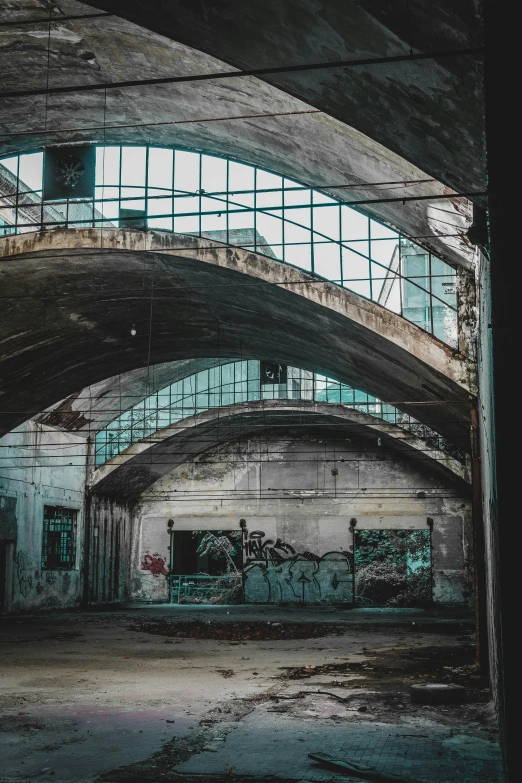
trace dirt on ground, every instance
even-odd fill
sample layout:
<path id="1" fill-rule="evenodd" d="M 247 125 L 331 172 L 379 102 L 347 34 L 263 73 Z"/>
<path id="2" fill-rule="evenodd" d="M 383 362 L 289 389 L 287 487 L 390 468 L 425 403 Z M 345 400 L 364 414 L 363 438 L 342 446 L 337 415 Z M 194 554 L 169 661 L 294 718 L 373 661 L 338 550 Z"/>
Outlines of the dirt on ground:
<path id="1" fill-rule="evenodd" d="M 169 637 L 224 640 L 231 641 L 249 641 L 309 639 L 335 634 L 340 635 L 344 633 L 345 628 L 341 626 L 335 626 L 330 623 L 319 623 L 301 622 L 297 623 L 268 621 L 262 622 L 220 623 L 209 621 L 170 622 L 166 621 L 151 623 L 145 622 L 130 626 L 132 630 Z"/>
<path id="2" fill-rule="evenodd" d="M 48 778 L 60 783 L 248 783 L 261 780 L 272 783 L 319 779 L 317 771 L 308 779 L 307 752 L 325 747 L 333 731 L 349 738 L 364 730 L 372 743 L 379 732 L 392 732 L 399 742 L 430 743 L 435 735 L 450 738 L 463 736 L 487 758 L 496 746 L 497 734 L 487 680 L 476 672 L 473 621 L 420 611 L 344 612 L 306 610 L 298 614 L 276 608 L 221 607 L 201 612 L 175 607 L 168 609 L 65 615 L 8 622 L 2 640 L 3 664 L 0 692 L 0 751 L 4 757 L 0 783 L 37 783 Z M 411 703 L 410 686 L 427 682 L 452 683 L 465 686 L 465 699 L 461 704 L 425 706 Z M 257 753 L 261 759 L 273 759 L 273 766 L 251 773 L 247 761 Z M 288 743 L 277 759 L 274 740 L 289 730 Z M 500 778 L 469 773 L 469 780 L 496 783 Z M 292 762 L 284 775 L 279 773 L 292 758 L 301 758 L 303 773 Z M 321 781 L 346 780 L 331 772 Z M 211 758 L 217 770 L 208 771 Z"/>

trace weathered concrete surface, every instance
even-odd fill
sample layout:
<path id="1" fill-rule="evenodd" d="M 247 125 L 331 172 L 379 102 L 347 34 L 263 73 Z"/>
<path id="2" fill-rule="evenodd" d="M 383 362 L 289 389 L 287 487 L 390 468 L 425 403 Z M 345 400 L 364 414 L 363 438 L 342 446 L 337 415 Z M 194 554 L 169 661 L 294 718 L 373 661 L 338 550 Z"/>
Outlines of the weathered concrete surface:
<path id="1" fill-rule="evenodd" d="M 156 0 L 144 4 L 139 0 L 92 0 L 94 6 L 120 15 L 145 27 L 218 57 L 236 67 L 244 69 L 408 54 L 411 46 L 415 52 L 445 51 L 477 46 L 483 42 L 478 4 L 474 2 L 456 3 L 446 0 L 435 3 L 418 3 L 398 8 L 380 0 L 362 3 L 351 0 L 332 0 L 319 4 L 313 0 L 274 0 L 252 4 L 246 10 L 242 0 L 224 0 L 218 4 L 204 0 L 178 0 L 167 5 Z M 483 190 L 485 186 L 483 131 L 484 123 L 480 57 L 467 57 L 391 65 L 300 72 L 262 77 L 267 81 L 347 123 L 411 161 L 446 184 L 462 190 Z"/>
<path id="2" fill-rule="evenodd" d="M 501 783 L 495 727 L 488 719 L 483 682 L 472 677 L 471 624 L 463 613 L 305 609 L 299 611 L 275 607 L 162 607 L 32 618 L 3 628 L 1 716 L 2 779 L 7 783 L 53 779 L 59 783 L 90 783 L 95 780 L 155 782 L 162 779 L 169 783 L 193 773 L 208 774 L 210 761 L 223 780 L 225 763 L 241 775 L 252 771 L 285 778 L 330 781 L 332 773 L 318 770 L 306 758 L 311 745 L 329 750 L 334 744 L 365 761 L 379 758 L 384 770 L 406 758 L 420 778 L 433 783 L 460 783 L 464 779 Z M 196 620 L 218 624 L 249 622 L 296 622 L 332 624 L 332 634 L 310 639 L 232 642 L 209 639 L 174 638 L 146 633 L 146 623 Z M 425 681 L 427 672 L 443 681 L 456 681 L 470 687 L 471 702 L 446 711 L 439 707 L 418 707 L 409 703 L 409 686 Z M 288 675 L 294 667 L 309 668 L 305 679 L 293 680 Z M 337 663 L 339 671 L 321 673 L 320 666 Z"/>
<path id="3" fill-rule="evenodd" d="M 388 183 L 429 179 L 420 161 L 442 154 L 443 171 L 452 177 L 442 182 L 454 185 L 455 171 L 447 157 L 460 144 L 454 160 L 465 169 L 468 154 L 474 162 L 465 175 L 479 173 L 480 124 L 473 119 L 465 134 L 450 132 L 452 102 L 467 104 L 473 113 L 479 111 L 479 100 L 471 98 L 466 86 L 455 92 L 450 82 L 455 78 L 474 78 L 465 72 L 448 73 L 448 62 L 415 64 L 412 77 L 401 74 L 400 66 L 386 73 L 384 95 L 370 97 L 383 89 L 382 74 L 374 84 L 375 73 L 322 72 L 319 81 L 342 78 L 336 89 L 346 90 L 348 82 L 358 93 L 363 85 L 364 109 L 352 110 L 350 93 L 325 109 L 325 113 L 201 123 L 139 126 L 143 123 L 164 123 L 275 112 L 306 111 L 313 107 L 273 85 L 254 78 L 108 91 L 106 105 L 103 92 L 44 96 L 2 100 L 0 154 L 30 150 L 46 144 L 88 141 L 99 143 L 147 143 L 185 146 L 242 160 L 268 168 L 314 186 L 349 185 L 347 189 L 330 189 L 331 194 L 343 200 L 443 194 L 445 185 L 435 181 L 405 187 L 371 187 L 371 183 Z M 171 4 L 162 13 L 159 35 L 118 17 L 56 22 L 51 29 L 49 84 L 55 86 L 237 70 L 203 50 L 206 39 L 198 39 L 192 47 L 165 37 L 170 13 L 181 4 Z M 451 264 L 470 266 L 473 251 L 465 235 L 471 219 L 465 202 L 429 201 L 367 205 L 363 209 L 421 242 Z M 405 48 L 398 38 L 361 10 L 355 11 L 355 4 L 343 2 L 342 21 L 334 18 L 309 32 L 310 41 L 295 54 L 271 45 L 270 57 L 293 63 L 309 59 L 335 59 L 335 48 L 346 46 L 354 56 L 362 48 L 387 54 Z M 47 82 L 47 27 L 43 25 L 2 28 L 0 36 L 0 67 L 4 90 L 39 88 Z M 2 9 L 4 20 L 49 18 L 44 0 L 28 0 L 21 8 L 13 3 Z M 90 13 L 84 4 L 61 0 L 53 3 L 53 16 Z M 368 24 L 368 40 L 341 40 L 353 24 Z M 328 49 L 316 48 L 312 37 L 327 34 L 324 25 L 342 23 L 330 37 Z M 178 32 L 197 12 L 192 2 L 190 9 L 180 9 L 176 25 Z M 300 14 L 304 34 L 311 10 L 301 3 Z M 382 116 L 399 103 L 401 114 L 383 123 Z M 380 116 L 367 127 L 355 128 L 376 110 Z M 291 27 L 284 25 L 285 46 L 299 44 L 288 40 Z M 281 3 L 268 13 L 277 21 Z M 454 9 L 449 9 L 449 25 L 457 21 Z M 249 15 L 241 8 L 241 21 L 249 25 Z M 426 120 L 427 108 L 437 119 L 437 123 Z M 380 144 L 375 133 L 383 133 L 387 136 Z M 154 19 L 146 8 L 146 24 Z M 51 135 L 50 130 L 73 129 Z M 414 149 L 410 137 L 419 136 Z M 404 148 L 398 149 L 398 139 L 404 140 Z M 126 11 L 133 12 L 132 4 L 126 3 Z M 259 64 L 266 58 L 258 51 Z M 425 143 L 428 124 L 430 143 Z M 127 125 L 118 131 L 110 126 Z M 323 90 L 332 93 L 326 81 Z"/>
<path id="4" fill-rule="evenodd" d="M 249 434 L 246 424 L 244 437 L 217 447 L 172 469 L 144 492 L 137 507 L 133 551 L 133 598 L 151 601 L 167 598 L 166 576 L 141 568 L 145 554 L 158 555 L 169 565 L 169 543 L 168 520 L 173 519 L 173 530 L 240 530 L 240 518 L 246 521 L 247 544 L 251 531 L 262 531 L 264 539 L 282 543 L 276 553 L 286 561 L 310 553 L 318 557 L 334 552 L 340 554 L 352 551 L 353 539 L 349 521 L 355 517 L 358 529 L 428 529 L 428 518 L 432 518 L 433 598 L 437 603 L 468 604 L 472 594 L 472 551 L 470 489 L 435 472 L 432 460 L 414 461 L 390 447 L 390 440 L 383 437 L 381 446 L 375 441 L 362 437 L 356 426 L 347 433 L 337 426 L 334 431 L 317 427 L 311 430 L 272 430 L 268 427 L 259 434 Z M 251 568 L 251 599 L 263 602 L 278 601 L 278 584 L 271 584 L 272 593 L 267 595 L 265 579 Z M 323 584 L 319 573 L 314 591 L 308 591 L 307 600 L 320 601 L 328 596 L 328 580 Z M 301 566 L 313 583 L 316 563 L 310 561 Z M 345 580 L 349 567 L 337 563 L 338 580 Z M 290 601 L 292 591 L 286 590 L 281 600 Z M 248 562 L 253 554 L 248 545 L 245 550 Z"/>
<path id="5" fill-rule="evenodd" d="M 466 448 L 468 440 L 468 391 L 472 391 L 466 359 L 398 315 L 349 291 L 265 256 L 191 237 L 158 232 L 144 233 L 127 229 L 72 229 L 6 237 L 0 241 L 0 273 L 6 302 L 3 312 L 4 351 L 1 364 L 5 382 L 1 405 L 6 428 L 49 407 L 66 396 L 114 374 L 175 359 L 217 356 L 265 357 L 325 374 L 399 406 Z M 130 335 L 133 324 L 138 335 Z"/>
<path id="6" fill-rule="evenodd" d="M 374 445 L 380 437 L 388 447 L 402 453 L 409 459 L 427 464 L 436 472 L 464 485 L 470 482 L 469 466 L 462 464 L 444 451 L 430 447 L 426 442 L 401 427 L 345 406 L 331 403 L 311 403 L 283 400 L 263 400 L 218 408 L 213 408 L 158 430 L 143 440 L 133 444 L 94 471 L 90 481 L 91 488 L 98 494 L 120 497 L 137 497 L 153 483 L 176 467 L 224 443 L 271 429 L 275 431 L 287 427 L 302 432 L 322 428 L 343 437 L 352 434 L 368 438 Z"/>
<path id="7" fill-rule="evenodd" d="M 89 522 L 89 548 L 88 555 L 82 567 L 88 570 L 88 585 L 83 597 L 87 605 L 123 603 L 129 600 L 130 594 L 132 529 L 134 522 L 133 509 L 128 504 L 102 498 L 92 498 L 88 504 Z"/>
<path id="8" fill-rule="evenodd" d="M 14 503 L 14 525 L 8 536 L 5 612 L 28 612 L 78 606 L 82 596 L 82 580 L 84 517 L 83 501 L 85 488 L 87 444 L 86 439 L 75 434 L 65 433 L 47 426 L 28 421 L 0 439 L 0 497 Z M 69 570 L 42 569 L 42 537 L 44 505 L 66 507 L 77 511 L 77 521 L 74 533 L 75 551 L 74 566 Z"/>
<path id="9" fill-rule="evenodd" d="M 75 393 L 57 404 L 38 417 L 41 422 L 63 429 L 87 434 L 101 430 L 122 411 L 127 410 L 148 396 L 173 383 L 205 369 L 240 360 L 232 358 L 188 359 L 154 365 L 150 367 L 141 367 L 120 375 L 115 375 Z"/>

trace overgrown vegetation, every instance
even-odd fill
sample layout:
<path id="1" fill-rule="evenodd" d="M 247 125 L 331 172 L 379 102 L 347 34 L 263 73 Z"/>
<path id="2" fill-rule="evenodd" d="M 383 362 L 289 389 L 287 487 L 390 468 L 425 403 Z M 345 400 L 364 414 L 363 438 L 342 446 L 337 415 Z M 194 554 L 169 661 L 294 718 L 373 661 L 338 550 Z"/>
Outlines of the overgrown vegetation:
<path id="1" fill-rule="evenodd" d="M 216 561 L 221 562 L 223 571 L 213 583 L 212 593 L 206 592 L 205 588 L 195 589 L 191 595 L 187 595 L 180 599 L 180 603 L 191 604 L 209 604 L 218 605 L 242 603 L 243 598 L 242 581 L 242 574 L 237 562 L 242 554 L 241 531 L 231 531 L 227 532 L 219 531 L 194 531 L 192 535 L 196 537 L 202 536 L 197 548 L 198 555 L 206 555 Z"/>
<path id="2" fill-rule="evenodd" d="M 419 530 L 403 531 L 362 530 L 356 532 L 355 562 L 356 572 L 356 593 L 358 602 L 370 606 L 425 607 L 431 603 L 431 564 L 430 535 L 429 531 Z"/>

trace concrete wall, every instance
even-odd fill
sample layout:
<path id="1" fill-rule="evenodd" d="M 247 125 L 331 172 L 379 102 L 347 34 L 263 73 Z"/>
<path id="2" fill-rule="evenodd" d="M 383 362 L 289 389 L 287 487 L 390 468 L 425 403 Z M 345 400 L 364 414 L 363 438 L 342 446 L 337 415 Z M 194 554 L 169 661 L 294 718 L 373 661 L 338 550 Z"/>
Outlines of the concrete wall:
<path id="1" fill-rule="evenodd" d="M 477 266 L 479 315 L 478 322 L 478 384 L 479 388 L 478 411 L 479 419 L 482 504 L 486 573 L 487 619 L 489 645 L 489 665 L 497 714 L 502 719 L 501 693 L 502 689 L 502 621 L 499 591 L 499 553 L 497 501 L 497 486 L 495 440 L 494 393 L 493 374 L 492 335 L 491 325 L 492 319 L 490 293 L 490 277 L 489 260 L 479 252 Z"/>
<path id="2" fill-rule="evenodd" d="M 247 541 L 252 540 L 253 530 L 264 533 L 258 537 L 261 547 L 275 548 L 295 575 L 289 574 L 291 585 L 282 597 L 281 586 L 285 576 L 275 579 L 256 564 L 255 546 L 247 554 L 252 562 L 247 566 L 246 597 L 254 600 L 296 600 L 303 585 L 293 585 L 303 571 L 309 582 L 309 601 L 329 601 L 342 594 L 342 600 L 350 600 L 352 538 L 350 519 L 357 519 L 357 529 L 427 529 L 427 518 L 433 519 L 433 569 L 435 602 L 443 604 L 470 604 L 472 588 L 471 509 L 469 493 L 430 471 L 428 462 L 412 462 L 378 445 L 377 440 L 337 440 L 305 436 L 258 437 L 224 446 L 176 469 L 153 485 L 142 497 L 137 511 L 133 547 L 132 599 L 142 601 L 167 600 L 166 568 L 170 561 L 168 519 L 174 519 L 174 530 L 240 529 L 240 519 L 246 519 Z M 337 572 L 336 579 L 347 583 L 335 592 L 325 588 L 333 580 L 333 571 Z"/>
<path id="3" fill-rule="evenodd" d="M 85 467 L 87 440 L 74 433 L 65 433 L 50 427 L 29 421 L 18 427 L 0 440 L 0 504 L 5 511 L 0 537 L 8 541 L 7 552 L 5 611 L 13 613 L 76 606 L 80 603 L 82 589 L 81 566 L 83 555 Z M 60 506 L 77 510 L 74 568 L 68 570 L 41 570 L 44 505 Z"/>

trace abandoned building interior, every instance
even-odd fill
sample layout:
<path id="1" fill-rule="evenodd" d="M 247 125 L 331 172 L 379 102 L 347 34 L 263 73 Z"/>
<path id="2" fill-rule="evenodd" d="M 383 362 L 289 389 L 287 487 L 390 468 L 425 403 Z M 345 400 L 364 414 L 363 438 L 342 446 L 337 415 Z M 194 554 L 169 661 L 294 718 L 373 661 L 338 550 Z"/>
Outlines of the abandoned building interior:
<path id="1" fill-rule="evenodd" d="M 518 567 L 509 529 L 517 484 L 509 459 L 513 429 L 512 333 L 515 289 L 506 273 L 508 247 L 504 190 L 506 109 L 499 96 L 494 66 L 503 55 L 499 5 L 490 0 L 258 0 L 125 0 L 0 0 L 0 322 L 0 749 L 0 783 L 33 783 L 50 777 L 58 783 L 377 781 L 381 783 L 514 783 L 511 652 L 517 623 L 505 621 Z"/>

